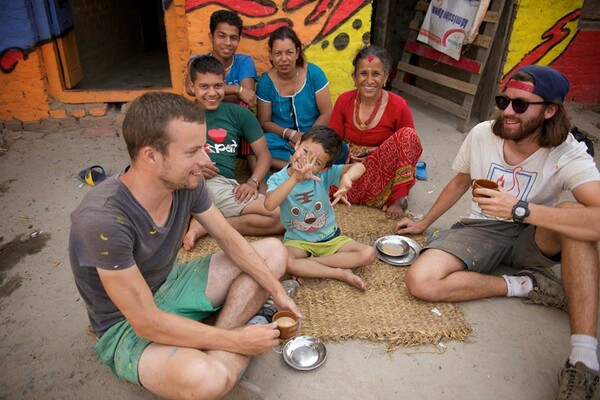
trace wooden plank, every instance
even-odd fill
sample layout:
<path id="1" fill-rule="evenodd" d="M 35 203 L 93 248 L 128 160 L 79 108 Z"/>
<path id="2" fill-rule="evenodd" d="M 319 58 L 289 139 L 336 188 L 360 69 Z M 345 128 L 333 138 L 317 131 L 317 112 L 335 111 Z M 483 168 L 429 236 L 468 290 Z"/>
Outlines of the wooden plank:
<path id="1" fill-rule="evenodd" d="M 393 88 L 400 91 L 407 93 L 444 110 L 463 119 L 468 115 L 469 111 L 458 104 L 414 86 L 401 82 L 394 81 Z"/>
<path id="2" fill-rule="evenodd" d="M 427 70 L 427 69 L 411 65 L 405 62 L 398 62 L 397 69 L 434 82 L 439 84 L 471 95 L 475 95 L 478 85 L 469 83 Z"/>
<path id="3" fill-rule="evenodd" d="M 429 2 L 427 1 L 418 1 L 416 5 L 415 6 L 415 10 L 418 11 L 425 12 L 428 10 L 429 6 Z"/>
<path id="4" fill-rule="evenodd" d="M 444 54 L 425 44 L 421 44 L 414 41 L 407 41 L 405 45 L 405 51 L 427 58 L 431 60 L 453 66 L 462 70 L 476 74 L 480 74 L 482 70 L 482 64 L 475 60 L 470 59 L 464 56 L 457 60 Z"/>
<path id="5" fill-rule="evenodd" d="M 496 24 L 499 22 L 500 18 L 500 12 L 496 11 L 487 11 L 484 17 L 483 22 L 486 22 Z"/>
<path id="6" fill-rule="evenodd" d="M 71 31 L 62 36 L 57 38 L 56 43 L 58 50 L 59 50 L 60 60 L 64 76 L 64 83 L 67 90 L 72 88 L 83 79 L 83 72 L 79 56 L 79 52 L 77 46 L 75 31 L 71 29 Z"/>

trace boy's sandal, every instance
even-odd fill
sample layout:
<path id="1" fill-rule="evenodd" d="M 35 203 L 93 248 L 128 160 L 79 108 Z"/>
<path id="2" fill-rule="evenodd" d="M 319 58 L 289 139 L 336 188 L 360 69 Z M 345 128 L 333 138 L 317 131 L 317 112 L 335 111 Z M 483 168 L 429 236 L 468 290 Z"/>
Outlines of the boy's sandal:
<path id="1" fill-rule="evenodd" d="M 81 171 L 80 171 L 78 175 L 80 179 L 85 183 L 91 186 L 94 186 L 105 180 L 108 177 L 103 167 L 99 165 L 94 165 Z"/>

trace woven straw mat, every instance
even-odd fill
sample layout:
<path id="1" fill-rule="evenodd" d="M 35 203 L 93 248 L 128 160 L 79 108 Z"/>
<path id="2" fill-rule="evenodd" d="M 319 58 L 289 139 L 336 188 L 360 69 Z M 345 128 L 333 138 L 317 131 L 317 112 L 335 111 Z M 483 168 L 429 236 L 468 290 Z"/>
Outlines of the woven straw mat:
<path id="1" fill-rule="evenodd" d="M 303 314 L 301 334 L 314 336 L 326 341 L 341 341 L 347 339 L 365 339 L 384 343 L 388 351 L 392 351 L 402 346 L 413 346 L 425 344 L 436 344 L 442 341 L 457 340 L 466 341 L 472 331 L 459 306 L 452 303 L 431 303 L 418 300 L 408 293 L 405 284 L 406 267 L 395 267 L 378 260 L 370 266 L 353 269 L 366 283 L 368 289 L 364 293 L 344 283 L 329 279 L 306 279 L 294 299 Z M 343 234 L 361 242 L 371 244 L 379 237 L 393 233 L 395 221 L 389 221 L 381 210 L 360 206 L 336 205 L 336 217 Z M 188 252 L 182 250 L 179 255 L 182 262 L 219 250 L 218 246 L 212 238 L 207 237 L 200 240 L 194 249 Z M 421 234 L 412 238 L 423 245 L 425 239 Z M 247 237 L 251 241 L 261 238 Z"/>

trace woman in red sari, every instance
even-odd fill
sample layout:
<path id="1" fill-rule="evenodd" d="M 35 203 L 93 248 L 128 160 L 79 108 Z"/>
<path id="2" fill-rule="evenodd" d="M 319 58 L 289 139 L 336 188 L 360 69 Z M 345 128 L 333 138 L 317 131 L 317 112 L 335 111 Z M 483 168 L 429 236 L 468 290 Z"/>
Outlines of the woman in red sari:
<path id="1" fill-rule="evenodd" d="M 345 162 L 361 162 L 366 166 L 366 171 L 361 178 L 353 182 L 352 188 L 347 195 L 349 201 L 354 204 L 362 204 L 383 209 L 388 218 L 396 219 L 402 216 L 408 205 L 406 197 L 416 180 L 416 164 L 422 153 L 421 141 L 414 129 L 413 119 L 407 102 L 400 96 L 383 89 L 387 81 L 392 64 L 391 59 L 387 51 L 376 46 L 368 46 L 359 51 L 353 61 L 354 70 L 353 77 L 357 89 L 341 94 L 335 104 L 329 124 L 340 136 L 348 146 L 348 153 Z"/>

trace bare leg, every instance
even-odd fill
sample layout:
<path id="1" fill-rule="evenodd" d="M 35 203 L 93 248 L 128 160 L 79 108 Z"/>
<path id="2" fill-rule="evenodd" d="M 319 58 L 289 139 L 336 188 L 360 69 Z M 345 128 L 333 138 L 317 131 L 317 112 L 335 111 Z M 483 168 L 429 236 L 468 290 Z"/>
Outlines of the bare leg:
<path id="1" fill-rule="evenodd" d="M 223 351 L 203 351 L 195 349 L 167 346 L 153 343 L 144 350 L 141 357 L 138 370 L 141 384 L 149 390 L 163 397 L 170 398 L 190 398 L 213 399 L 220 398 L 232 389 L 248 365 L 249 357 Z M 212 257 L 209 272 L 206 294 L 213 305 L 224 304 L 215 326 L 225 329 L 233 329 L 243 326 L 265 301 L 267 294 L 254 280 L 236 268 L 221 251 Z M 251 243 L 265 261 L 275 276 L 279 278 L 284 274 L 287 258 L 287 251 L 278 239 L 265 239 Z"/>
<path id="2" fill-rule="evenodd" d="M 227 218 L 228 223 L 241 234 L 245 236 L 269 236 L 281 234 L 285 231 L 280 223 L 279 212 L 279 208 L 273 211 L 268 211 L 264 206 L 264 196 L 259 196 L 257 199 L 250 201 L 246 207 L 242 210 L 242 214 L 239 216 Z M 199 239 L 208 233 L 201 224 L 192 218 L 188 231 L 184 237 L 183 242 L 184 249 L 191 250 Z"/>
<path id="3" fill-rule="evenodd" d="M 289 247 L 290 256 L 288 262 L 288 272 L 296 276 L 308 278 L 327 278 L 340 280 L 363 291 L 367 288 L 363 280 L 352 272 L 350 268 L 346 269 L 331 267 L 323 264 L 319 262 L 320 257 L 309 257 L 305 251 L 295 248 Z"/>
<path id="4" fill-rule="evenodd" d="M 593 242 L 581 242 L 559 235 L 552 231 L 537 227 L 535 234 L 536 243 L 543 254 L 556 254 L 561 250 L 561 274 L 563 286 L 567 300 L 567 305 L 571 326 L 572 334 L 581 334 L 596 337 L 599 291 L 599 261 L 597 243 Z M 570 203 L 563 203 L 559 207 L 571 207 Z"/>
<path id="5" fill-rule="evenodd" d="M 429 249 L 420 255 L 407 272 L 406 281 L 409 292 L 418 298 L 430 301 L 461 301 L 478 299 L 497 296 L 507 296 L 507 287 L 503 278 L 499 276 L 486 275 L 466 270 L 464 262 L 453 255 L 437 249 Z"/>
<path id="6" fill-rule="evenodd" d="M 365 266 L 375 262 L 375 252 L 373 247 L 357 242 L 353 240 L 353 241 L 347 243 L 339 249 L 337 253 L 326 256 L 316 257 L 315 260 L 320 264 L 330 267 L 345 269 Z"/>
<path id="7" fill-rule="evenodd" d="M 596 337 L 597 328 L 599 278 L 598 269 L 598 255 L 597 244 L 592 242 L 578 242 L 567 238 L 563 238 L 561 274 L 565 293 L 567 300 L 567 305 L 571 326 L 572 334 L 581 334 Z"/>

